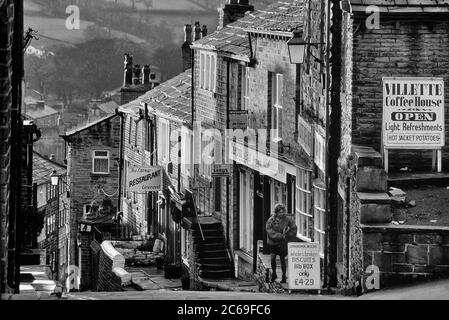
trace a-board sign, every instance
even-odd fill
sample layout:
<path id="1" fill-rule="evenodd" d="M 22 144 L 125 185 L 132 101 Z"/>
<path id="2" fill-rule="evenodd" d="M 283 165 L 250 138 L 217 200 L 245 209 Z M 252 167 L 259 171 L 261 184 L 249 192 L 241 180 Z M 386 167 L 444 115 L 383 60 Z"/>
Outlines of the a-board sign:
<path id="1" fill-rule="evenodd" d="M 142 167 L 130 166 L 127 177 L 127 191 L 129 192 L 142 193 L 158 191 L 162 191 L 162 167 L 158 166 L 152 167 Z"/>
<path id="2" fill-rule="evenodd" d="M 444 80 L 440 78 L 407 77 L 403 78 L 398 77 L 394 78 L 388 77 L 383 77 L 383 144 L 385 148 L 392 149 L 434 149 L 441 148 L 445 143 L 444 106 Z"/>
<path id="3" fill-rule="evenodd" d="M 319 243 L 293 242 L 288 244 L 288 290 L 321 290 L 320 262 L 319 247 Z"/>

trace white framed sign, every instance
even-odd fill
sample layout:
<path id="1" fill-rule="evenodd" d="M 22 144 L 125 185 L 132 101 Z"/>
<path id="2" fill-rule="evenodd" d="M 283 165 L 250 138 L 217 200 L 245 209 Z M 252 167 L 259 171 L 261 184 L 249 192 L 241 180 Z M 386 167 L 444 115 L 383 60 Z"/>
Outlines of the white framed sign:
<path id="1" fill-rule="evenodd" d="M 320 262 L 319 245 L 318 243 L 298 242 L 288 243 L 288 290 L 321 290 L 321 281 Z"/>
<path id="2" fill-rule="evenodd" d="M 444 80 L 441 78 L 403 77 L 383 77 L 383 147 L 389 149 L 438 149 L 444 146 L 445 142 L 444 101 Z"/>
<path id="3" fill-rule="evenodd" d="M 158 166 L 150 167 L 141 167 L 131 166 L 128 173 L 127 178 L 127 191 L 129 192 L 142 193 L 158 191 L 162 191 L 162 167 Z"/>

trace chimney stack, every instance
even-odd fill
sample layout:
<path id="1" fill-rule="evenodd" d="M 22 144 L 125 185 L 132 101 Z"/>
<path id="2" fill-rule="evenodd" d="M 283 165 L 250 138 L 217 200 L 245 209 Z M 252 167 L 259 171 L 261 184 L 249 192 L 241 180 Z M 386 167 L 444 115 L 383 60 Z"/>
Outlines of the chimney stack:
<path id="1" fill-rule="evenodd" d="M 250 11 L 250 12 L 254 11 L 254 6 L 249 5 L 249 0 L 227 0 L 227 2 L 223 8 L 218 8 L 219 16 L 219 22 L 217 30 L 220 30 L 230 23 L 234 22 L 241 18 L 243 18 L 246 12 Z"/>
<path id="2" fill-rule="evenodd" d="M 36 105 L 36 109 L 40 110 L 44 110 L 45 108 L 45 101 L 41 100 L 40 100 L 38 101 L 37 101 Z"/>
<path id="3" fill-rule="evenodd" d="M 150 83 L 150 77 L 151 69 L 149 65 L 145 65 L 142 69 L 142 81 L 144 85 L 149 85 Z"/>
<path id="4" fill-rule="evenodd" d="M 202 37 L 206 37 L 208 33 L 208 30 L 206 25 L 203 25 L 202 30 Z"/>
<path id="5" fill-rule="evenodd" d="M 186 24 L 184 28 L 185 37 L 184 38 L 184 42 L 181 48 L 182 52 L 183 70 L 184 71 L 192 67 L 192 48 L 191 50 L 190 46 L 192 43 L 192 32 L 193 30 L 191 25 L 190 24 Z"/>
<path id="6" fill-rule="evenodd" d="M 124 80 L 123 85 L 126 86 L 132 85 L 133 81 L 133 57 L 131 54 L 127 53 L 123 56 L 125 57 L 124 64 Z"/>
<path id="7" fill-rule="evenodd" d="M 57 161 L 56 160 L 55 154 L 51 154 L 49 159 L 53 161 Z"/>

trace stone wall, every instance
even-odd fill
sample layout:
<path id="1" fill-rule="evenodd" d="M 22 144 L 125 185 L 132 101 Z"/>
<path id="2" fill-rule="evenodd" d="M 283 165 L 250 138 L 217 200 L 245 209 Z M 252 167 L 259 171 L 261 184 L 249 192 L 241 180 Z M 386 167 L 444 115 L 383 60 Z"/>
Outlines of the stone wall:
<path id="1" fill-rule="evenodd" d="M 3 2 L 0 8 L 0 12 L 2 19 L 0 22 L 0 81 L 1 85 L 0 94 L 0 293 L 6 292 L 7 288 L 6 279 L 8 263 L 7 258 L 8 253 L 9 207 L 9 201 L 10 193 L 9 184 L 11 151 L 10 149 L 11 127 L 11 79 L 12 75 L 11 56 L 13 29 L 14 22 L 13 18 L 14 6 L 14 2 L 11 0 Z"/>
<path id="2" fill-rule="evenodd" d="M 108 241 L 104 241 L 101 245 L 101 249 L 99 259 L 99 270 L 97 288 L 98 291 L 123 291 L 122 287 L 131 283 L 131 275 L 124 270 L 125 258 L 119 252 L 115 250 L 112 244 Z"/>
<path id="3" fill-rule="evenodd" d="M 444 79 L 446 87 L 449 83 L 449 23 L 430 18 L 418 22 L 399 19 L 390 19 L 385 15 L 381 15 L 380 28 L 376 29 L 357 28 L 353 36 L 353 58 L 352 135 L 353 143 L 368 146 L 380 151 L 381 144 L 383 96 L 382 77 L 440 77 Z M 431 168 L 431 152 L 418 150 L 412 151 L 401 150 L 390 154 L 390 160 L 391 170 L 398 169 L 406 166 L 414 170 Z M 443 168 L 448 165 L 448 153 L 449 149 L 445 146 L 443 156 Z M 362 20 L 355 20 L 354 26 L 365 23 L 366 16 L 364 14 Z M 446 106 L 449 102 L 449 90 L 445 90 L 445 97 Z M 446 127 L 449 123 L 449 109 L 446 107 Z M 449 136 L 449 132 L 446 132 L 446 141 Z"/>
<path id="4" fill-rule="evenodd" d="M 366 225 L 362 226 L 363 232 L 363 251 L 364 269 L 372 265 L 379 268 L 380 276 L 380 289 L 393 284 L 407 282 L 422 278 L 431 278 L 441 276 L 449 276 L 449 227 L 393 225 Z"/>
<path id="5" fill-rule="evenodd" d="M 280 283 L 276 281 L 272 283 L 271 280 L 272 273 L 271 268 L 267 268 L 264 264 L 259 254 L 258 259 L 256 272 L 253 277 L 259 286 L 259 291 L 269 293 L 285 293 L 284 289 Z"/>

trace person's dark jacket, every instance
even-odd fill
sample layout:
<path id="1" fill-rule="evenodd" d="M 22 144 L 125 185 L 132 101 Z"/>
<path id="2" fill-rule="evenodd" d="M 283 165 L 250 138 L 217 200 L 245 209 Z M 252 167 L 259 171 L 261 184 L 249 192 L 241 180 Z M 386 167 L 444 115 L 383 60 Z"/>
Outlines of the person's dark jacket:
<path id="1" fill-rule="evenodd" d="M 287 216 L 280 218 L 274 215 L 272 215 L 268 220 L 266 224 L 266 228 L 268 239 L 268 245 L 279 245 L 296 238 L 297 231 L 297 227 L 294 221 Z M 285 233 L 285 238 L 283 237 Z"/>

